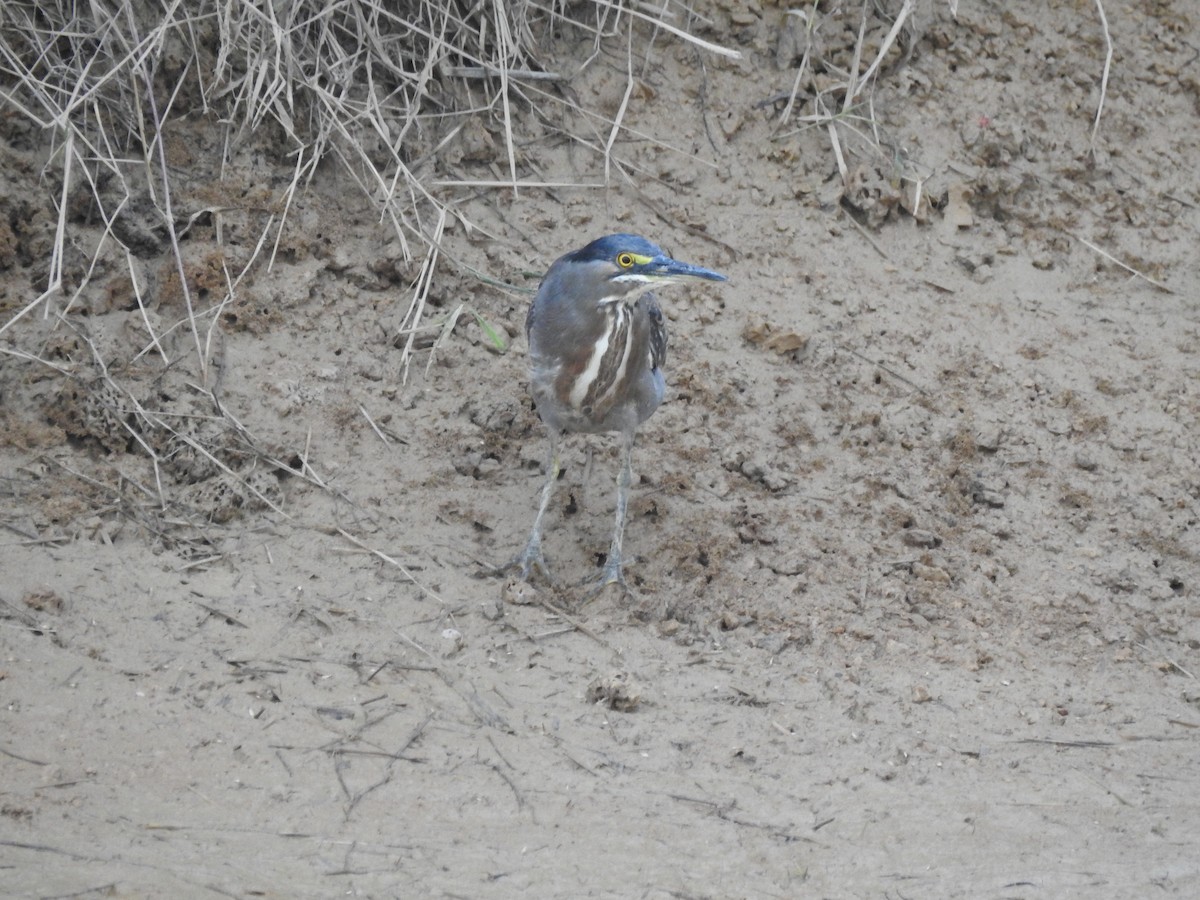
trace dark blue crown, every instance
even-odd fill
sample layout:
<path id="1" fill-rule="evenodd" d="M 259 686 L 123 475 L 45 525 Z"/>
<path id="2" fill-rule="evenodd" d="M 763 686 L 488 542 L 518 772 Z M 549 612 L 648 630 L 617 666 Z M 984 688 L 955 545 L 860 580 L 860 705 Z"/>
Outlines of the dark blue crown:
<path id="1" fill-rule="evenodd" d="M 659 246 L 638 235 L 619 233 L 604 236 L 569 254 L 567 258 L 575 262 L 589 262 L 614 259 L 620 252 L 628 252 L 641 256 L 653 257 L 667 256 Z"/>

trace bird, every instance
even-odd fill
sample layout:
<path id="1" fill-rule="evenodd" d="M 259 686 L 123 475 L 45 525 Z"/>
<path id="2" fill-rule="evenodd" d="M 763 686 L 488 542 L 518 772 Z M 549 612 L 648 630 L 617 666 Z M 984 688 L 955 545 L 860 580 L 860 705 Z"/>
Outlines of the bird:
<path id="1" fill-rule="evenodd" d="M 632 476 L 632 453 L 636 430 L 662 403 L 665 390 L 664 367 L 668 338 L 663 313 L 652 291 L 655 287 L 693 279 L 723 282 L 727 277 L 709 269 L 676 260 L 651 241 L 638 235 L 620 233 L 603 236 L 557 259 L 547 271 L 530 306 L 525 323 L 529 356 L 529 388 L 537 413 L 548 431 L 546 474 L 538 508 L 526 546 L 504 569 L 518 571 L 522 581 L 529 582 L 535 571 L 550 580 L 542 549 L 543 521 L 560 472 L 560 443 L 563 433 L 617 433 L 620 437 L 620 466 L 617 480 L 616 519 L 609 550 L 592 595 L 615 583 L 627 595 L 633 594 L 624 577 L 623 535 Z"/>

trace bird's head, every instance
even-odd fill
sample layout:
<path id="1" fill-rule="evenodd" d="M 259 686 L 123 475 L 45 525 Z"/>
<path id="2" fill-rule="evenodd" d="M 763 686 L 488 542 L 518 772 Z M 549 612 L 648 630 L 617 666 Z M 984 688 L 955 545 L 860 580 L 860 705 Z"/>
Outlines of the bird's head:
<path id="1" fill-rule="evenodd" d="M 598 239 L 560 259 L 554 266 L 559 269 L 558 276 L 571 286 L 578 295 L 595 299 L 597 305 L 619 302 L 631 304 L 642 294 L 657 287 L 690 279 L 725 281 L 725 276 L 705 268 L 673 259 L 658 246 L 645 238 L 629 234 L 612 234 Z"/>

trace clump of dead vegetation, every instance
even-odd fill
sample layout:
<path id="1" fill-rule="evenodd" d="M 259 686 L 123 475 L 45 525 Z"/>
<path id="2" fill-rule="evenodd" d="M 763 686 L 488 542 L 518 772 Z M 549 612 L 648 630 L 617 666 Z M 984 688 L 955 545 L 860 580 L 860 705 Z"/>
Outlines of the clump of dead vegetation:
<path id="1" fill-rule="evenodd" d="M 608 0 L 568 2 L 429 0 L 301 0 L 290 2 L 145 0 L 14 2 L 0 6 L 0 97 L 5 157 L 40 160 L 40 171 L 28 171 L 27 195 L 0 210 L 0 269 L 26 270 L 34 284 L 26 297 L 0 291 L 0 352 L 61 385 L 47 407 L 47 421 L 106 456 L 132 452 L 151 463 L 133 493 L 169 518 L 188 495 L 199 505 L 183 517 L 211 523 L 252 507 L 281 510 L 274 482 L 263 473 L 296 473 L 324 486 L 302 452 L 287 453 L 255 438 L 221 401 L 222 333 L 229 327 L 265 327 L 275 306 L 255 296 L 252 274 L 295 248 L 287 236 L 295 201 L 322 166 L 337 165 L 352 178 L 391 235 L 407 285 L 399 329 L 403 373 L 416 346 L 435 269 L 447 256 L 442 236 L 462 217 L 455 203 L 465 192 L 543 187 L 547 181 L 522 156 L 528 141 L 569 140 L 593 155 L 600 182 L 624 171 L 614 148 L 623 128 L 624 105 L 614 114 L 583 109 L 566 84 L 598 58 L 629 58 L 631 88 L 634 51 L 668 39 L 688 41 L 704 51 L 737 55 L 697 36 L 704 23 L 679 3 L 654 8 Z M 114 349 L 79 325 L 77 314 L 114 310 L 136 314 L 138 347 Z M 453 164 L 475 153 L 487 158 L 489 178 L 465 178 Z M 190 231 L 211 230 L 217 249 L 199 253 L 187 245 Z M 127 497 L 131 477 L 114 469 L 112 491 Z"/>

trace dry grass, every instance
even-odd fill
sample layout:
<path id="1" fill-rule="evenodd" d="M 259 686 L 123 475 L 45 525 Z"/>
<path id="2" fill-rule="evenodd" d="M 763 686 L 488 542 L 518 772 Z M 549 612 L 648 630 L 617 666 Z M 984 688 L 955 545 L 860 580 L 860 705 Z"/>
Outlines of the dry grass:
<path id="1" fill-rule="evenodd" d="M 210 116 L 224 124 L 224 145 L 215 175 L 222 177 L 240 149 L 251 141 L 291 164 L 292 178 L 262 230 L 257 249 L 273 259 L 295 198 L 323 161 L 338 159 L 396 237 L 405 262 L 424 258 L 401 331 L 418 327 L 443 232 L 460 189 L 538 187 L 547 182 L 528 176 L 519 154 L 518 113 L 553 131 L 562 127 L 554 109 L 568 106 L 594 124 L 598 118 L 556 87 L 577 71 L 550 71 L 538 55 L 551 37 L 568 31 L 592 37 L 593 51 L 578 68 L 590 66 L 612 39 L 633 47 L 649 52 L 655 31 L 667 32 L 712 52 L 737 55 L 694 37 L 681 27 L 678 5 L 664 4 L 655 14 L 611 0 L 576 3 L 498 0 L 488 3 L 418 0 L 395 4 L 362 0 L 265 4 L 252 1 L 79 3 L 62 1 L 49 3 L 6 3 L 0 14 L 0 84 L 5 103 L 49 135 L 52 145 L 46 173 L 60 186 L 58 231 L 46 290 L 0 328 L 3 335 L 25 315 L 67 293 L 68 309 L 87 279 L 68 285 L 64 279 L 65 244 L 70 240 L 69 194 L 86 182 L 105 228 L 92 258 L 121 243 L 113 225 L 144 186 L 165 224 L 177 262 L 199 374 L 207 384 L 218 310 L 230 297 L 201 310 L 188 290 L 177 239 L 190 222 L 180 221 L 172 206 L 179 176 L 167 160 L 171 122 L 185 116 Z M 482 181 L 456 179 L 436 170 L 436 153 L 473 120 L 482 120 L 502 137 L 501 178 Z M 565 135 L 602 157 L 606 176 L 613 166 L 614 141 L 623 126 L 619 114 L 614 121 Z M 230 296 L 246 270 L 230 277 Z M 244 268 L 263 260 L 257 251 Z M 122 190 L 103 189 L 114 180 Z"/>

